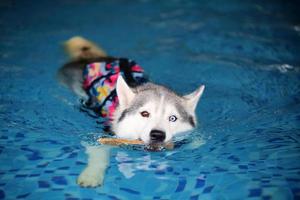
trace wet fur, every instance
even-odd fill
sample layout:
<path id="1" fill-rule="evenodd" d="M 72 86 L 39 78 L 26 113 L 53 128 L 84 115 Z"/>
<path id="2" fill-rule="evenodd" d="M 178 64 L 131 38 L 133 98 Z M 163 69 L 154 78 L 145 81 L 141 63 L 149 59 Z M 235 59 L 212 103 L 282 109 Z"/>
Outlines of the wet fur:
<path id="1" fill-rule="evenodd" d="M 196 126 L 197 122 L 195 114 L 196 105 L 204 90 L 204 86 L 199 87 L 196 91 L 188 95 L 180 96 L 171 90 L 165 87 L 151 83 L 147 83 L 141 86 L 135 87 L 129 87 L 123 78 L 119 77 L 117 83 L 117 92 L 119 99 L 119 104 L 116 109 L 112 125 L 112 130 L 116 133 L 118 137 L 133 139 L 141 139 L 146 143 L 150 143 L 149 135 L 149 131 L 155 130 L 158 132 L 166 132 L 166 142 L 170 141 L 174 135 L 178 132 L 191 130 Z M 62 84 L 70 89 L 83 99 L 89 98 L 82 87 L 83 81 L 83 70 L 89 64 L 95 62 L 113 62 L 116 58 L 107 56 L 103 50 L 92 42 L 78 36 L 70 39 L 65 43 L 65 49 L 72 60 L 59 69 L 57 75 L 58 79 Z M 78 177 L 77 183 L 84 187 L 93 187 L 102 185 L 104 178 L 105 171 L 109 162 L 109 154 L 110 148 L 102 145 L 100 146 L 85 146 L 88 157 L 88 164 Z M 152 118 L 147 121 L 139 118 L 141 109 L 150 109 Z M 167 118 L 170 114 L 176 113 L 180 124 L 176 126 L 173 124 L 167 124 Z M 135 123 L 138 119 L 139 123 Z M 147 124 L 147 128 L 143 127 Z"/>

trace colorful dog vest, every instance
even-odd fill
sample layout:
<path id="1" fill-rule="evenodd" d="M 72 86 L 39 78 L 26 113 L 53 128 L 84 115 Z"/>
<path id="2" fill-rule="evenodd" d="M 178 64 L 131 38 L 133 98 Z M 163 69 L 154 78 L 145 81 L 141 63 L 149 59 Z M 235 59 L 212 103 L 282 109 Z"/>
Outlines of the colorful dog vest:
<path id="1" fill-rule="evenodd" d="M 112 62 L 98 62 L 92 63 L 87 65 L 83 73 L 83 87 L 89 97 L 88 101 L 84 104 L 86 105 L 102 117 L 106 117 L 111 121 L 116 108 L 118 104 L 118 98 L 116 92 L 116 84 L 119 73 L 123 76 L 127 84 L 131 87 L 135 87 L 144 83 L 148 81 L 144 74 L 143 69 L 137 64 L 133 61 L 128 59 L 122 58 L 113 60 Z"/>

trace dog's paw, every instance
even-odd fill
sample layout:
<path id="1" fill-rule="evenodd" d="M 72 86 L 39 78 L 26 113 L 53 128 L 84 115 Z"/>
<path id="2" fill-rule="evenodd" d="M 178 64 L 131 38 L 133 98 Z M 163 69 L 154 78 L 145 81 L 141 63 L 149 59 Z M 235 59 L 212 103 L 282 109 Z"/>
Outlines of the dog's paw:
<path id="1" fill-rule="evenodd" d="M 86 169 L 80 174 L 77 180 L 77 184 L 78 184 L 83 187 L 94 187 L 101 186 L 103 184 L 104 174 L 98 172 L 94 173 L 93 173 L 94 171 Z"/>

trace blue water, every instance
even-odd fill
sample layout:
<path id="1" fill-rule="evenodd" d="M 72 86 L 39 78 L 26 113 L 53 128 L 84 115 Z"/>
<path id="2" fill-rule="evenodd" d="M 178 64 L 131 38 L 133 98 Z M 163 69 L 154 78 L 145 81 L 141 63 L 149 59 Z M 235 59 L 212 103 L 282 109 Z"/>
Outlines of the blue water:
<path id="1" fill-rule="evenodd" d="M 25 1 L 3 0 L 0 4 L 0 199 L 175 199 L 185 200 L 222 199 L 300 199 L 300 193 L 300 41 L 299 5 L 292 1 L 274 1 L 270 3 L 262 1 L 224 1 L 218 0 L 196 1 L 150 1 L 146 0 L 134 1 L 85 1 L 81 0 Z M 81 35 L 101 44 L 110 55 L 133 58 L 145 68 L 152 80 L 170 86 L 181 94 L 193 91 L 200 84 L 206 84 L 206 90 L 197 110 L 200 126 L 174 150 L 154 153 L 126 148 L 117 148 L 112 151 L 110 165 L 102 187 L 92 189 L 80 188 L 76 183 L 76 178 L 88 162 L 81 141 L 93 141 L 102 135 L 101 126 L 95 119 L 80 111 L 79 99 L 57 83 L 55 76 L 57 69 L 67 60 L 60 46 L 61 42 L 75 35 Z"/>

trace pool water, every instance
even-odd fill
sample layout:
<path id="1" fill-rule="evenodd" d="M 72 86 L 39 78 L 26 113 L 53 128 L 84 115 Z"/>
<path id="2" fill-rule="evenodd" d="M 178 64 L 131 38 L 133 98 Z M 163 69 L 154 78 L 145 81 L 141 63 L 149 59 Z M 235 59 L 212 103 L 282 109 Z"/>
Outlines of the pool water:
<path id="1" fill-rule="evenodd" d="M 133 1 L 86 1 L 82 0 L 24 1 L 5 0 L 0 2 L 0 170 L 0 199 L 112 199 L 178 199 L 182 200 L 225 199 L 300 199 L 300 34 L 299 5 L 294 1 L 275 1 L 268 3 L 261 1 L 223 1 L 219 0 L 191 1 L 172 0 L 168 1 L 151 1 L 147 0 Z M 182 94 L 193 91 L 200 84 L 206 84 L 206 90 L 197 109 L 199 127 L 183 140 L 174 151 L 150 152 L 126 148 L 116 148 L 112 150 L 110 164 L 102 188 L 80 188 L 75 181 L 88 161 L 82 142 L 92 142 L 103 134 L 101 123 L 80 110 L 80 103 L 77 97 L 57 83 L 55 76 L 57 69 L 67 60 L 60 46 L 61 42 L 75 35 L 81 35 L 101 44 L 110 55 L 133 58 L 143 66 L 153 81 L 167 85 Z"/>

